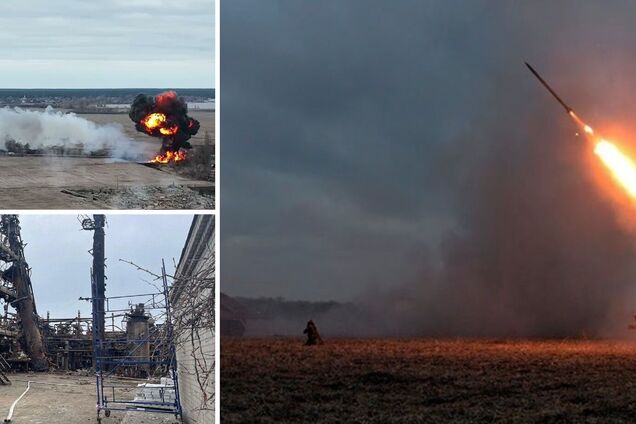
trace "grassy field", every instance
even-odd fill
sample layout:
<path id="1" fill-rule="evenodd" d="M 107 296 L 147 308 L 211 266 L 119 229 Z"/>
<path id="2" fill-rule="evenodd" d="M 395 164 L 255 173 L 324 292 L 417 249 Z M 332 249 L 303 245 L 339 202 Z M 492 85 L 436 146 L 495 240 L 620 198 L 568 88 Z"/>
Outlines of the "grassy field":
<path id="1" fill-rule="evenodd" d="M 583 422 L 598 423 L 615 422 L 634 423 L 636 418 L 636 344 L 604 341 L 521 341 L 447 340 L 420 339 L 416 340 L 381 340 L 347 339 L 329 340 L 322 346 L 304 347 L 301 338 L 223 338 L 221 346 L 221 419 L 223 423 L 252 422 L 366 422 L 389 423 L 436 422 Z"/>

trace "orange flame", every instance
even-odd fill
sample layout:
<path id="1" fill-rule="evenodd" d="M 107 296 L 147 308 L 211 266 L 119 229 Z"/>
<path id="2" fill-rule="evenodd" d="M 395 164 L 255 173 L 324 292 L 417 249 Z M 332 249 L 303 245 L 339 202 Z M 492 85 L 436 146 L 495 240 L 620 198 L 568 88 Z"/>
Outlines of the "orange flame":
<path id="1" fill-rule="evenodd" d="M 602 162 L 609 170 L 616 181 L 625 189 L 629 196 L 636 199 L 636 165 L 632 159 L 621 151 L 616 145 L 602 138 L 599 138 L 594 141 L 594 153 L 600 158 Z M 582 127 L 585 132 L 591 136 L 595 134 L 593 129 L 579 118 L 572 110 L 570 114 L 575 121 Z"/>
<path id="2" fill-rule="evenodd" d="M 627 156 L 623 153 L 613 144 L 605 140 L 601 139 L 596 143 L 594 151 L 600 158 L 605 165 L 611 172 L 614 178 L 619 182 L 631 197 L 636 198 L 636 164 Z"/>
<path id="3" fill-rule="evenodd" d="M 156 103 L 160 105 L 166 104 L 173 100 L 177 98 L 177 93 L 174 91 L 168 91 L 157 95 L 155 98 Z"/>
<path id="4" fill-rule="evenodd" d="M 163 154 L 156 155 L 149 163 L 157 163 L 166 164 L 172 162 L 177 162 L 182 161 L 186 159 L 186 153 L 183 151 L 179 151 L 175 152 L 171 151 L 168 151 Z"/>

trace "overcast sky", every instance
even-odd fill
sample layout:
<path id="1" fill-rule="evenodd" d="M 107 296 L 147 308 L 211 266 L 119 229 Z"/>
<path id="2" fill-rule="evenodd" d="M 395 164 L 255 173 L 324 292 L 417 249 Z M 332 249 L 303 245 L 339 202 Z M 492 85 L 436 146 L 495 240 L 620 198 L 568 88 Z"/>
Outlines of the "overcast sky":
<path id="1" fill-rule="evenodd" d="M 62 0 L 51 2 L 46 0 L 0 1 L 0 88 L 125 88 L 129 87 L 178 88 L 214 88 L 214 0 L 114 0 L 98 1 Z"/>
<path id="2" fill-rule="evenodd" d="M 427 262 L 439 260 L 440 245 L 471 246 L 470 259 L 481 252 L 495 254 L 509 245 L 494 243 L 508 231 L 528 231 L 527 238 L 510 243 L 532 252 L 554 246 L 542 263 L 557 263 L 573 253 L 574 247 L 586 245 L 590 249 L 562 268 L 552 282 L 567 281 L 575 287 L 581 263 L 595 264 L 609 251 L 620 250 L 622 285 L 629 285 L 627 267 L 635 261 L 623 236 L 595 245 L 601 234 L 619 234 L 608 202 L 600 201 L 575 150 L 572 123 L 523 65 L 525 59 L 534 65 L 580 113 L 602 129 L 633 130 L 636 90 L 636 39 L 633 32 L 636 10 L 634 2 L 570 1 L 511 2 L 507 1 L 284 1 L 234 0 L 221 2 L 221 84 L 223 88 L 221 276 L 223 292 L 246 296 L 282 296 L 292 299 L 354 299 L 375 287 L 391 287 L 422 278 Z M 565 222 L 545 219 L 595 209 L 603 216 L 572 219 L 566 243 L 557 248 L 553 239 Z M 598 222 L 597 236 L 581 232 L 588 240 L 569 238 Z M 479 209 L 490 203 L 516 218 Z M 519 228 L 497 230 L 498 223 L 519 223 Z M 570 288 L 557 301 L 578 296 Z M 492 245 L 474 245 L 478 235 Z M 601 268 L 587 274 L 601 278 Z M 542 220 L 548 222 L 544 227 L 531 227 Z M 524 173 L 511 179 L 512 170 Z M 515 192 L 525 194 L 511 201 Z M 579 305 L 582 317 L 587 306 Z"/>
<path id="3" fill-rule="evenodd" d="M 23 240 L 27 243 L 25 254 L 27 261 L 32 268 L 32 283 L 38 311 L 42 317 L 49 311 L 52 317 L 73 317 L 79 308 L 85 317 L 90 314 L 90 303 L 78 300 L 79 297 L 90 297 L 90 269 L 92 265 L 92 257 L 88 252 L 92 247 L 92 231 L 82 231 L 76 215 L 20 215 Z M 160 273 L 161 259 L 165 259 L 168 272 L 174 274 L 174 263 L 178 262 L 192 219 L 192 215 L 106 215 L 107 223 L 105 241 L 106 256 L 107 296 L 148 293 L 157 291 L 144 280 L 153 280 L 148 275 L 119 260 L 123 259 L 131 261 L 147 269 Z"/>

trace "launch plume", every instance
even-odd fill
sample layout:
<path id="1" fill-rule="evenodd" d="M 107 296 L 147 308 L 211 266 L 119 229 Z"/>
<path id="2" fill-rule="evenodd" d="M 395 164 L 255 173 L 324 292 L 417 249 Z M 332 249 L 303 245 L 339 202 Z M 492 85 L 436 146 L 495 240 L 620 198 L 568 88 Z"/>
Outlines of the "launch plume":
<path id="1" fill-rule="evenodd" d="M 437 257 L 423 257 L 418 278 L 399 287 L 363 299 L 373 320 L 380 319 L 376 326 L 382 333 L 445 336 L 545 337 L 596 336 L 625 337 L 633 309 L 636 249 L 635 234 L 617 219 L 620 205 L 614 204 L 594 181 L 595 177 L 611 179 L 588 144 L 571 142 L 572 138 L 539 124 L 547 120 L 536 117 L 534 129 L 523 142 L 512 142 L 504 136 L 484 146 L 479 159 L 465 158 L 466 175 L 456 193 L 459 211 L 456 227 L 442 239 Z"/>
<path id="2" fill-rule="evenodd" d="M 407 251 L 415 275 L 390 288 L 379 285 L 356 298 L 357 309 L 343 308 L 305 317 L 315 319 L 325 334 L 366 336 L 505 337 L 627 337 L 636 299 L 636 205 L 614 203 L 613 195 L 623 198 L 634 194 L 631 183 L 636 180 L 633 163 L 611 143 L 590 138 L 595 144 L 579 141 L 569 124 L 563 125 L 548 111 L 538 109 L 530 116 L 513 116 L 504 123 L 497 116 L 480 121 L 484 136 L 473 133 L 462 134 L 460 143 L 433 147 L 427 153 L 443 166 L 436 168 L 435 185 L 446 192 L 453 207 L 452 223 L 429 250 L 417 245 L 410 246 L 417 259 Z M 286 322 L 272 322 L 267 334 L 288 334 L 293 327 Z M 584 123 L 581 128 L 590 137 L 596 133 Z M 630 223 L 621 222 L 622 215 L 629 215 Z M 353 244 L 363 244 L 354 236 L 350 236 Z M 390 260 L 381 265 L 391 267 Z"/>
<path id="3" fill-rule="evenodd" d="M 457 190 L 457 226 L 441 242 L 438 262 L 428 258 L 418 280 L 384 293 L 387 322 L 377 323 L 384 332 L 409 334 L 526 337 L 564 337 L 568 336 L 625 337 L 636 293 L 632 283 L 636 277 L 636 206 L 628 200 L 636 195 L 636 167 L 630 158 L 613 143 L 602 138 L 573 111 L 529 65 L 530 69 L 563 107 L 584 136 L 585 143 L 575 143 L 571 128 L 561 132 L 547 125 L 548 118 L 538 114 L 525 122 L 526 136 L 515 140 L 515 131 L 508 128 L 509 133 L 492 130 L 498 137 L 490 143 L 481 143 L 482 153 L 466 159 L 462 187 Z M 365 302 L 372 317 L 378 317 L 382 306 L 368 297 Z M 502 126 L 495 121 L 492 127 Z"/>
<path id="4" fill-rule="evenodd" d="M 49 107 L 43 111 L 26 110 L 18 108 L 0 108 L 0 148 L 7 149 L 7 142 L 14 142 L 24 146 L 28 145 L 30 149 L 45 149 L 59 147 L 81 147 L 84 152 L 90 153 L 107 150 L 112 157 L 127 159 L 137 159 L 144 154 L 143 148 L 139 143 L 135 143 L 124 134 L 121 127 L 113 124 L 103 125 L 98 125 L 75 114 L 56 111 Z"/>

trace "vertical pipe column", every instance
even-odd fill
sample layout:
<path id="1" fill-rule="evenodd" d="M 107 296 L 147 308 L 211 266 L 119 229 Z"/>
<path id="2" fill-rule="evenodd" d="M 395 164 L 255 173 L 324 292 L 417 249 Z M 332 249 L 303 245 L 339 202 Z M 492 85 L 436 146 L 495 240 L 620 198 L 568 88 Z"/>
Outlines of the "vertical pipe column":
<path id="1" fill-rule="evenodd" d="M 100 412 L 104 407 L 103 378 L 102 374 L 103 370 L 102 365 L 102 351 L 105 334 L 105 311 L 104 307 L 105 301 L 105 260 L 104 231 L 105 219 L 104 215 L 99 215 L 95 214 L 93 217 L 93 222 L 88 222 L 84 229 L 94 231 L 92 252 L 93 262 L 91 273 L 92 318 L 93 356 L 93 365 L 95 369 L 96 377 L 97 417 L 97 421 L 101 422 Z"/>
<path id="2" fill-rule="evenodd" d="M 97 333 L 98 340 L 103 341 L 105 329 L 105 311 L 104 307 L 105 299 L 105 254 L 104 229 L 105 219 L 104 215 L 94 215 L 94 221 L 95 225 L 93 241 L 93 283 L 94 287 L 93 298 L 93 307 L 95 310 L 95 320 L 93 324 Z"/>

